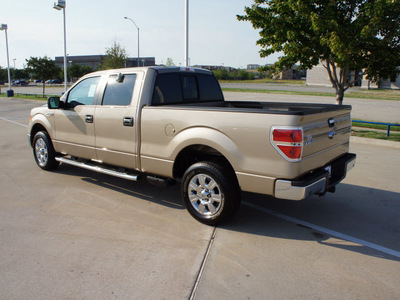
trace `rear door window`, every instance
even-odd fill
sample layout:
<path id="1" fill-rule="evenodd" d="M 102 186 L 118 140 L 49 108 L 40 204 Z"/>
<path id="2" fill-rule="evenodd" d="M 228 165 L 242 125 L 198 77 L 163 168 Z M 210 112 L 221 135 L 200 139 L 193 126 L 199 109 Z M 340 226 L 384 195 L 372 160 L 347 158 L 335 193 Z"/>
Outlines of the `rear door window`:
<path id="1" fill-rule="evenodd" d="M 108 80 L 106 88 L 104 93 L 102 105 L 119 106 L 126 106 L 130 105 L 132 97 L 134 87 L 136 79 L 136 74 L 128 74 L 124 75 L 118 74 L 120 75 L 111 75 Z"/>

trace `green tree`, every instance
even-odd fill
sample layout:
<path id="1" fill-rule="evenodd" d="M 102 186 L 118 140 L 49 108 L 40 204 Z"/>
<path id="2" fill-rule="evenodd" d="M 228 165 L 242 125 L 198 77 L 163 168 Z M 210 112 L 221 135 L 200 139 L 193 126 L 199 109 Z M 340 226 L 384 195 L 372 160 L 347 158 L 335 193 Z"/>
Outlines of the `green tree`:
<path id="1" fill-rule="evenodd" d="M 111 69 L 122 68 L 126 67 L 127 58 L 128 58 L 125 48 L 124 48 L 118 43 L 114 41 L 112 46 L 110 48 L 106 48 L 106 55 L 108 55 L 104 58 L 99 66 L 99 69 L 105 70 L 106 69 Z"/>
<path id="2" fill-rule="evenodd" d="M 76 79 L 81 77 L 89 73 L 93 72 L 93 68 L 92 68 L 89 66 L 85 66 L 75 63 L 73 63 L 68 69 L 68 77 L 72 79 L 76 78 Z"/>
<path id="3" fill-rule="evenodd" d="M 0 65 L 0 81 L 6 82 L 7 81 L 8 81 L 7 69 L 3 68 Z"/>
<path id="4" fill-rule="evenodd" d="M 29 78 L 29 74 L 27 70 L 23 69 L 11 69 L 11 77 L 15 79 L 27 79 Z"/>
<path id="5" fill-rule="evenodd" d="M 172 58 L 167 58 L 166 62 L 166 66 L 175 66 L 175 63 L 174 63 Z"/>
<path id="6" fill-rule="evenodd" d="M 215 75 L 218 80 L 229 80 L 231 78 L 230 74 L 227 69 L 223 68 L 217 70 L 213 70 L 214 75 Z"/>
<path id="7" fill-rule="evenodd" d="M 43 95 L 45 95 L 45 81 L 59 76 L 60 72 L 61 69 L 55 64 L 55 62 L 46 56 L 42 57 L 31 57 L 27 60 L 26 58 L 27 66 L 26 70 L 33 75 L 34 78 L 43 80 Z"/>
<path id="8" fill-rule="evenodd" d="M 400 0 L 351 0 L 343 1 L 321 0 L 314 1 L 282 0 L 255 0 L 251 7 L 245 7 L 245 15 L 237 16 L 238 20 L 245 21 L 250 21 L 255 29 L 260 29 L 260 38 L 256 43 L 261 46 L 260 57 L 266 57 L 276 52 L 284 53 L 273 66 L 272 69 L 280 70 L 291 67 L 298 62 L 301 69 L 309 69 L 321 62 L 327 71 L 331 82 L 336 91 L 336 103 L 342 104 L 345 91 L 354 84 L 354 80 L 349 78 L 349 71 L 362 72 L 375 81 L 396 76 L 400 71 L 397 67 L 400 67 Z M 264 66 L 265 70 L 270 68 Z"/>

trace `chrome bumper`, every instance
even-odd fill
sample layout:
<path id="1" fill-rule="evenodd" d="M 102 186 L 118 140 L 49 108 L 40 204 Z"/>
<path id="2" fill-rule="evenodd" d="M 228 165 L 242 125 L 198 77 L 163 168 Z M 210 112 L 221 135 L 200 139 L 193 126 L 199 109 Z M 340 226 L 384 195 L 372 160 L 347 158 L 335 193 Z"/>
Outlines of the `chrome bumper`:
<path id="1" fill-rule="evenodd" d="M 321 195 L 326 193 L 328 191 L 333 191 L 335 185 L 345 178 L 347 174 L 355 165 L 356 158 L 355 154 L 347 154 L 328 165 L 313 173 L 307 175 L 302 178 L 294 180 L 283 180 L 279 179 L 275 181 L 275 198 L 291 200 L 301 200 L 315 194 Z M 332 170 L 332 174 L 328 170 Z"/>

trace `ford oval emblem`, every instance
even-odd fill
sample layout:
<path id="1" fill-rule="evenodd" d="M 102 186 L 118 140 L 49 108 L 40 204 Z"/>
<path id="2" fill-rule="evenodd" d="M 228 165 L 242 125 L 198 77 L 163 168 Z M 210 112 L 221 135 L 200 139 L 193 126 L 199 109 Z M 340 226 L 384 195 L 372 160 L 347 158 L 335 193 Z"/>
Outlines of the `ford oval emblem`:
<path id="1" fill-rule="evenodd" d="M 330 140 L 331 139 L 336 135 L 336 132 L 332 130 L 333 131 L 329 132 L 328 136 Z"/>

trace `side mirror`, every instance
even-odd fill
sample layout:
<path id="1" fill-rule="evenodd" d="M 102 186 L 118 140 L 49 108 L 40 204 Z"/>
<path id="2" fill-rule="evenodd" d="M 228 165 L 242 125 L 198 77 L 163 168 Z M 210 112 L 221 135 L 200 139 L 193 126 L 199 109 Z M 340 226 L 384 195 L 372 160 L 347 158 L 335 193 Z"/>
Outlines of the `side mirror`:
<path id="1" fill-rule="evenodd" d="M 51 109 L 59 109 L 60 107 L 60 97 L 49 97 L 48 100 L 48 108 Z"/>

